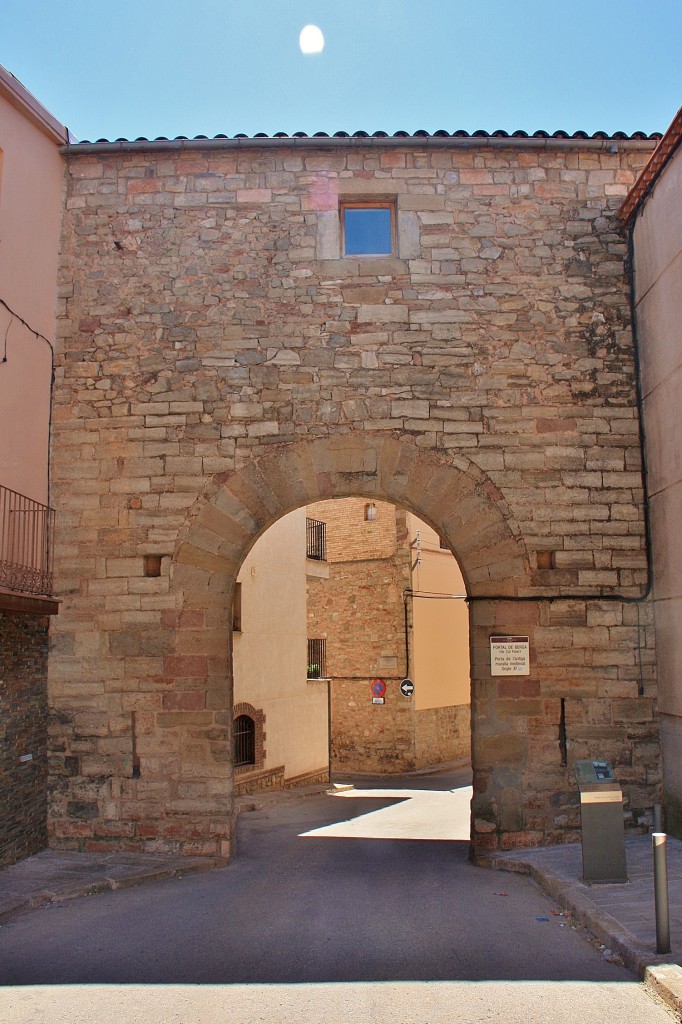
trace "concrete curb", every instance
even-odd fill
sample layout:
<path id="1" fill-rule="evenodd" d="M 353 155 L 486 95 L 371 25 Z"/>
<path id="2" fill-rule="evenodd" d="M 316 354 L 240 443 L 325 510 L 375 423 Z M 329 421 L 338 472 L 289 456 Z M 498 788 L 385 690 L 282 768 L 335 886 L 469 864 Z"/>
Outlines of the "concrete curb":
<path id="1" fill-rule="evenodd" d="M 644 978 L 645 986 L 679 1014 L 682 1014 L 682 968 L 676 964 L 664 964 L 656 966 L 647 967 Z"/>
<path id="2" fill-rule="evenodd" d="M 682 1013 L 682 968 L 676 964 L 642 946 L 634 935 L 611 915 L 591 901 L 588 896 L 579 891 L 575 883 L 543 866 L 506 854 L 493 854 L 487 860 L 487 864 L 494 869 L 529 875 L 560 907 L 569 911 L 573 918 L 599 941 L 619 955 L 627 967 L 641 979 L 647 988 L 678 1013 Z"/>

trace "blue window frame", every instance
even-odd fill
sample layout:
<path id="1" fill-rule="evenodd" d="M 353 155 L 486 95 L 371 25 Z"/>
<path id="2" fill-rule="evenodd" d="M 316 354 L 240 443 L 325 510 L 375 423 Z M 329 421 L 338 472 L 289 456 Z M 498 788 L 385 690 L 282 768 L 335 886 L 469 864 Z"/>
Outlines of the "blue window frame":
<path id="1" fill-rule="evenodd" d="M 390 203 L 364 203 L 342 203 L 341 208 L 341 215 L 343 246 L 343 253 L 347 256 L 362 255 L 385 256 L 394 253 L 395 223 L 394 206 Z"/>

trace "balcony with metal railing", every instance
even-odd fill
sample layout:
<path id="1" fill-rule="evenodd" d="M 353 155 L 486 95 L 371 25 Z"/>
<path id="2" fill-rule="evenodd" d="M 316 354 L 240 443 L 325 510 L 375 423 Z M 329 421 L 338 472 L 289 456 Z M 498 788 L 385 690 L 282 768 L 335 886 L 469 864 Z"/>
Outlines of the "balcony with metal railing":
<path id="1" fill-rule="evenodd" d="M 6 487 L 0 485 L 0 591 L 38 598 L 51 597 L 53 588 L 53 542 L 55 510 Z"/>

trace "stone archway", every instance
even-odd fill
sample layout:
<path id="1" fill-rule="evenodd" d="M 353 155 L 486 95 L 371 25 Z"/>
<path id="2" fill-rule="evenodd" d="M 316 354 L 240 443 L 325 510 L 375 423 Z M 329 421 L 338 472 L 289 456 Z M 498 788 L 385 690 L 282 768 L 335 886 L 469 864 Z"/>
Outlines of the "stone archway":
<path id="1" fill-rule="evenodd" d="M 179 570 L 175 585 L 182 582 L 182 565 L 232 578 L 256 539 L 277 519 L 295 508 L 324 499 L 357 496 L 376 497 L 410 509 L 439 530 L 455 550 L 471 595 L 482 596 L 489 594 L 515 596 L 519 586 L 529 583 L 527 559 L 517 528 L 500 492 L 477 466 L 460 455 L 449 457 L 422 449 L 411 442 L 382 434 L 359 433 L 271 447 L 268 453 L 244 462 L 234 473 L 215 476 L 196 503 L 178 541 L 174 558 Z"/>
<path id="2" fill-rule="evenodd" d="M 175 653 L 164 660 L 167 680 L 175 695 L 176 712 L 157 723 L 176 745 L 178 779 L 169 781 L 170 809 L 176 823 L 175 837 L 190 850 L 230 855 L 232 824 L 231 707 L 232 695 L 229 613 L 234 585 L 241 563 L 255 541 L 271 524 L 292 509 L 328 498 L 356 496 L 379 498 L 409 509 L 431 524 L 447 541 L 458 558 L 470 596 L 478 598 L 472 612 L 472 719 L 474 778 L 475 851 L 480 852 L 498 843 L 501 832 L 521 829 L 521 776 L 527 751 L 523 738 L 496 714 L 486 663 L 488 625 L 496 622 L 491 598 L 512 597 L 530 580 L 524 544 L 499 492 L 479 469 L 463 457 L 426 452 L 409 440 L 386 434 L 359 433 L 271 447 L 266 454 L 245 461 L 232 473 L 214 477 L 192 510 L 174 553 L 171 588 L 182 608 L 175 634 Z M 192 800 L 172 800 L 174 792 L 192 792 Z"/>

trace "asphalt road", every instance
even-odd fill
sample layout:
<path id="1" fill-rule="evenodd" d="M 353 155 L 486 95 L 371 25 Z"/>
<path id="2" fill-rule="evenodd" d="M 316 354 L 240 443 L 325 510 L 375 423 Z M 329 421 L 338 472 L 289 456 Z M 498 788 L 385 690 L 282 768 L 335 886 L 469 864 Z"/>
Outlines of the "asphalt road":
<path id="1" fill-rule="evenodd" d="M 607 962 L 528 878 L 473 867 L 468 860 L 468 843 L 453 837 L 465 833 L 467 794 L 462 776 L 442 776 L 349 795 L 292 800 L 241 816 L 236 857 L 228 868 L 80 899 L 32 912 L 0 928 L 0 1021 L 98 1022 L 175 1021 L 227 1022 L 360 1020 L 367 1022 L 518 1021 L 670 1022 L 670 1017 L 622 966 Z"/>

